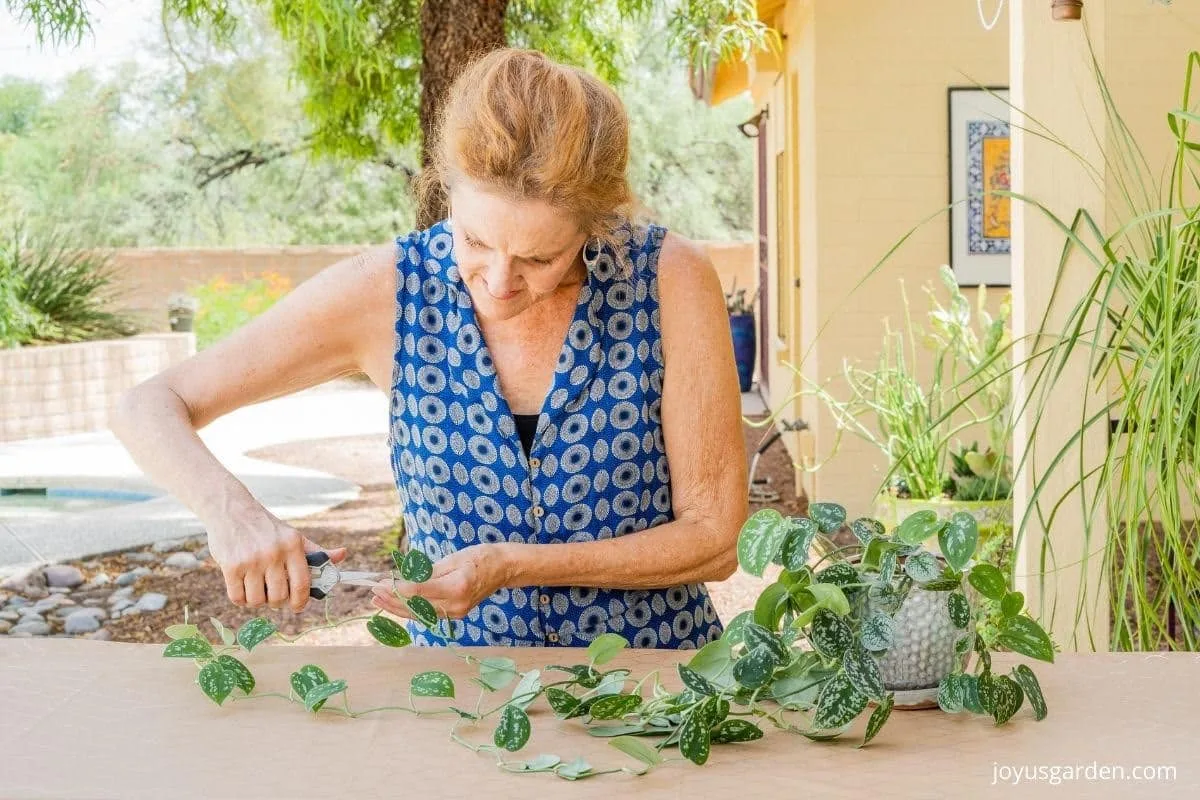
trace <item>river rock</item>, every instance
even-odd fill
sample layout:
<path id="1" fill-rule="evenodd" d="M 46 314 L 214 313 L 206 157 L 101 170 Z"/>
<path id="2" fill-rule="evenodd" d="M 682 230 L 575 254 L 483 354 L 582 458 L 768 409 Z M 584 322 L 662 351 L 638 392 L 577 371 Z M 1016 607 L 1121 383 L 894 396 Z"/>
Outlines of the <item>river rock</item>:
<path id="1" fill-rule="evenodd" d="M 163 562 L 166 567 L 183 570 L 191 570 L 199 567 L 200 563 L 191 552 L 183 551 L 171 554 Z"/>
<path id="2" fill-rule="evenodd" d="M 0 620 L 11 622 L 15 622 L 19 620 L 20 616 L 18 612 L 10 609 L 11 610 L 0 611 Z"/>
<path id="3" fill-rule="evenodd" d="M 78 568 L 68 565 L 52 565 L 45 568 L 43 572 L 48 586 L 53 587 L 74 588 L 83 583 L 84 579 L 82 572 Z"/>
<path id="4" fill-rule="evenodd" d="M 125 553 L 124 557 L 129 561 L 139 562 L 143 563 L 154 562 L 158 560 L 159 556 L 152 552 L 147 552 L 140 551 Z"/>
<path id="5" fill-rule="evenodd" d="M 32 621 L 26 620 L 13 627 L 10 632 L 10 635 L 28 634 L 35 636 L 44 636 L 49 635 L 50 631 L 49 625 L 43 621 Z"/>
<path id="6" fill-rule="evenodd" d="M 112 632 L 105 628 L 102 628 L 92 633 L 85 634 L 83 638 L 100 641 L 112 641 Z"/>
<path id="7" fill-rule="evenodd" d="M 0 619 L 0 634 L 6 634 L 10 631 L 14 624 L 10 621 Z"/>
<path id="8" fill-rule="evenodd" d="M 79 635 L 96 631 L 100 629 L 100 622 L 94 615 L 79 611 L 67 617 L 64 622 L 64 633 L 71 635 Z"/>
<path id="9" fill-rule="evenodd" d="M 187 539 L 169 539 L 157 541 L 153 544 L 151 549 L 156 553 L 169 553 L 179 550 L 185 543 Z"/>
<path id="10" fill-rule="evenodd" d="M 110 604 L 122 599 L 127 599 L 131 598 L 134 592 L 134 588 L 130 586 L 129 586 L 115 590 L 109 597 L 109 602 Z"/>
<path id="11" fill-rule="evenodd" d="M 136 607 L 144 612 L 155 612 L 163 609 L 167 601 L 167 596 L 160 593 L 149 592 L 141 596 L 137 602 Z"/>

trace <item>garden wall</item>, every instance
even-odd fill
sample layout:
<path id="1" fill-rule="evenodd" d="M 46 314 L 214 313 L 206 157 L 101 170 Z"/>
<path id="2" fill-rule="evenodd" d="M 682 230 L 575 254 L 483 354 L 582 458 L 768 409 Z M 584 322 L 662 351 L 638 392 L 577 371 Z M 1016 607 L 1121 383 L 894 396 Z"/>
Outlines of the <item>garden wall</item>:
<path id="1" fill-rule="evenodd" d="M 277 273 L 286 278 L 295 286 L 339 260 L 363 251 L 367 246 L 307 246 L 191 249 L 157 248 L 117 249 L 113 259 L 123 275 L 118 288 L 124 292 L 124 307 L 137 313 L 150 330 L 168 330 L 166 303 L 171 294 L 208 281 L 220 275 L 232 281 L 239 280 L 243 274 Z M 715 242 L 703 242 L 727 291 L 735 279 L 737 287 L 750 288 L 754 285 L 753 243 L 749 242 Z"/>
<path id="2" fill-rule="evenodd" d="M 185 359 L 195 352 L 195 337 L 189 333 L 158 333 L 140 335 L 124 339 L 0 350 L 0 442 L 103 430 L 108 426 L 108 410 L 122 392 L 172 365 Z"/>

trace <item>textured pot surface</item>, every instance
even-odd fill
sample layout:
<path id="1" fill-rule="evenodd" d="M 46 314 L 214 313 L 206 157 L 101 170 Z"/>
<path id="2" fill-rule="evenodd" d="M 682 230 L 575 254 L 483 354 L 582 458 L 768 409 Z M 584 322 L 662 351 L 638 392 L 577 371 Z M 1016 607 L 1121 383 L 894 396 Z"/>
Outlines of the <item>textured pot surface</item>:
<path id="1" fill-rule="evenodd" d="M 878 661 L 885 687 L 890 690 L 908 690 L 936 688 L 941 679 L 953 671 L 960 658 L 955 652 L 955 642 L 968 632 L 953 626 L 947 606 L 947 592 L 933 592 L 914 586 L 894 618 L 896 624 L 893 645 Z"/>

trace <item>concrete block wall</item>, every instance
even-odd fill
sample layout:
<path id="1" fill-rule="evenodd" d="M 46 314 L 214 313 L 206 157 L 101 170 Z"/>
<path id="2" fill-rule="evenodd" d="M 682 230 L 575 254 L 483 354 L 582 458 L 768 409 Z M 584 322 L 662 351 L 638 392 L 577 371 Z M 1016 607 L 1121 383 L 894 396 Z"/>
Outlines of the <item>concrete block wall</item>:
<path id="1" fill-rule="evenodd" d="M 136 335 L 125 339 L 0 350 L 0 442 L 103 430 L 108 426 L 108 410 L 122 392 L 195 353 L 195 338 L 190 332 Z"/>

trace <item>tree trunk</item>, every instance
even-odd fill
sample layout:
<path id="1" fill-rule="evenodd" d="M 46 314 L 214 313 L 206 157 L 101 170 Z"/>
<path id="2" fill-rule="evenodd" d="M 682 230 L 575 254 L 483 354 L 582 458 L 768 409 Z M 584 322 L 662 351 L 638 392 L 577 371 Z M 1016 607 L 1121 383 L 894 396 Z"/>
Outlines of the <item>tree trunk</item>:
<path id="1" fill-rule="evenodd" d="M 421 9 L 421 37 L 422 49 L 421 92 L 419 119 L 422 135 L 422 169 L 429 166 L 436 122 L 453 81 L 474 58 L 505 45 L 505 17 L 509 0 L 424 0 Z M 421 204 L 417 212 L 418 227 L 424 228 L 441 220 L 446 212 L 445 197 L 437 196 Z"/>

